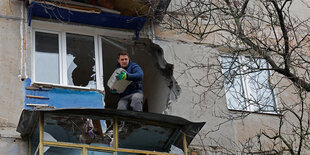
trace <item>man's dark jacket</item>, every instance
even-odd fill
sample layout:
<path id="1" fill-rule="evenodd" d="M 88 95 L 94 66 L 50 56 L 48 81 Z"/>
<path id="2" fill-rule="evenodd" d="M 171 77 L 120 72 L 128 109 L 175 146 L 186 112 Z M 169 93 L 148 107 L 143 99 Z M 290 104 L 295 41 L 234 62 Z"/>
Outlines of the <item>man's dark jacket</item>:
<path id="1" fill-rule="evenodd" d="M 138 92 L 141 92 L 142 94 L 142 80 L 144 75 L 143 71 L 138 64 L 134 63 L 136 62 L 129 61 L 127 68 L 123 68 L 127 71 L 127 79 L 125 80 L 131 81 L 133 82 L 129 85 L 127 87 L 124 92 L 120 94 L 120 97 L 124 97 L 124 96 Z M 118 68 L 120 68 L 120 64 L 118 62 L 117 67 Z"/>

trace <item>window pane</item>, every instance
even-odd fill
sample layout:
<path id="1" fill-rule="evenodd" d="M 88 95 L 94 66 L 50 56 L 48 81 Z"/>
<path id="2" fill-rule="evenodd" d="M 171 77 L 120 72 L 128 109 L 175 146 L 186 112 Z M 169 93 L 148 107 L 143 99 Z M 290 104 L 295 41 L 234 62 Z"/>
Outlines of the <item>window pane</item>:
<path id="1" fill-rule="evenodd" d="M 271 88 L 269 79 L 270 75 L 268 70 L 259 71 L 257 70 L 262 69 L 268 69 L 268 65 L 266 61 L 264 59 L 260 59 L 256 58 L 255 59 L 251 58 L 246 58 L 245 60 L 249 71 L 257 71 L 259 72 L 252 72 L 248 74 L 247 74 L 246 78 L 247 84 L 249 91 L 249 96 L 250 100 L 249 101 L 250 105 L 252 105 L 254 109 L 252 110 L 257 111 L 275 111 L 275 101 L 273 92 Z"/>
<path id="2" fill-rule="evenodd" d="M 176 128 L 174 127 L 167 126 L 163 125 L 162 126 L 149 124 L 148 122 L 141 122 L 126 120 L 127 121 L 120 120 L 118 123 L 118 143 L 120 148 L 136 149 L 141 150 L 155 151 L 162 152 L 168 150 L 167 146 L 166 145 L 170 139 L 173 132 L 175 132 Z"/>
<path id="3" fill-rule="evenodd" d="M 60 142 L 79 143 L 97 146 L 102 146 L 109 147 L 113 146 L 113 125 L 111 119 L 100 117 L 93 118 L 92 116 L 71 115 L 55 114 L 44 114 L 44 129 L 43 140 L 45 141 Z"/>
<path id="4" fill-rule="evenodd" d="M 35 78 L 37 82 L 43 82 L 54 83 L 59 84 L 60 82 L 59 77 L 60 79 L 59 72 L 59 51 L 58 34 L 54 34 L 41 32 L 35 32 Z"/>
<path id="5" fill-rule="evenodd" d="M 78 155 L 82 154 L 81 149 L 67 148 L 55 147 L 45 146 L 43 147 L 44 155 L 65 155 L 63 154 L 68 155 Z"/>
<path id="6" fill-rule="evenodd" d="M 113 152 L 104 151 L 92 150 L 87 150 L 87 155 L 113 155 Z"/>
<path id="7" fill-rule="evenodd" d="M 246 110 L 246 104 L 244 98 L 244 92 L 242 84 L 242 80 L 240 74 L 240 65 L 239 60 L 231 57 L 221 57 L 221 60 L 222 72 L 224 76 L 224 84 L 226 92 L 226 95 L 227 105 L 229 109 L 238 110 Z"/>
<path id="8" fill-rule="evenodd" d="M 135 153 L 121 152 L 117 152 L 117 155 L 144 155 L 146 154 L 139 153 Z"/>
<path id="9" fill-rule="evenodd" d="M 67 62 L 67 71 L 68 85 L 82 86 L 85 87 L 96 88 L 95 63 L 95 57 L 94 38 L 93 36 L 89 36 L 73 34 L 67 33 L 67 54 L 66 58 Z"/>

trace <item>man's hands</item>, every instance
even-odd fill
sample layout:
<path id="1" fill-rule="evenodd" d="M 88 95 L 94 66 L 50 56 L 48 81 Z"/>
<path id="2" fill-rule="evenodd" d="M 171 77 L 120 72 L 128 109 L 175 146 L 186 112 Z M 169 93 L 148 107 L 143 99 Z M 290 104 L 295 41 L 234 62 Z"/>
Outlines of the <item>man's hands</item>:
<path id="1" fill-rule="evenodd" d="M 120 80 L 125 79 L 123 80 L 127 79 L 127 73 L 123 71 L 122 72 L 118 74 L 116 78 L 118 79 L 116 80 Z"/>
<path id="2" fill-rule="evenodd" d="M 123 80 L 127 79 L 127 73 L 125 71 L 121 71 L 117 76 L 116 74 L 116 79 L 119 80 Z M 118 93 L 116 89 L 112 89 L 111 92 L 113 94 L 118 94 Z"/>

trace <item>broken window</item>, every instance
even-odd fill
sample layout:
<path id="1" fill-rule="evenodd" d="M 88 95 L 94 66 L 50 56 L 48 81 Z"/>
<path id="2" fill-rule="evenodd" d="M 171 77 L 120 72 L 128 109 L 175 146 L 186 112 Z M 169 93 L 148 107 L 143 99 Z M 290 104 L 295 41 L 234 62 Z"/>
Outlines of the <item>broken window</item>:
<path id="1" fill-rule="evenodd" d="M 165 150 L 169 150 L 169 146 L 165 142 L 169 141 L 170 135 L 171 137 L 176 130 L 176 129 L 171 127 L 171 126 L 164 124 L 157 124 L 155 125 L 150 123 L 137 121 L 121 120 L 118 123 L 118 131 L 119 147 L 123 148 L 134 149 L 135 149 L 164 152 Z"/>
<path id="2" fill-rule="evenodd" d="M 68 83 L 69 85 L 82 86 L 86 86 L 92 88 L 96 88 L 95 63 L 95 54 L 94 41 L 94 37 L 90 36 L 80 35 L 75 34 L 67 33 L 67 54 L 66 58 L 67 62 L 67 71 Z"/>
<path id="3" fill-rule="evenodd" d="M 78 155 L 82 154 L 82 150 L 80 149 L 69 148 L 53 147 L 45 146 L 43 147 L 44 153 L 44 155 L 58 155 L 63 154 Z M 68 153 L 69 152 L 71 153 Z"/>
<path id="4" fill-rule="evenodd" d="M 47 141 L 56 142 L 64 142 L 77 143 L 109 147 L 113 146 L 113 124 L 111 118 L 96 118 L 92 116 L 70 115 L 54 115 L 46 114 L 45 116 L 43 134 L 43 139 Z"/>
<path id="5" fill-rule="evenodd" d="M 76 34 L 72 33 L 60 32 L 40 31 L 36 30 L 34 32 L 35 43 L 34 66 L 34 81 L 53 84 L 57 84 L 73 86 L 85 87 L 97 89 L 103 89 L 102 82 L 98 83 L 99 79 L 98 72 L 103 72 L 99 69 L 101 68 L 100 64 L 101 58 L 99 58 L 100 52 L 97 43 L 98 41 L 96 36 Z"/>

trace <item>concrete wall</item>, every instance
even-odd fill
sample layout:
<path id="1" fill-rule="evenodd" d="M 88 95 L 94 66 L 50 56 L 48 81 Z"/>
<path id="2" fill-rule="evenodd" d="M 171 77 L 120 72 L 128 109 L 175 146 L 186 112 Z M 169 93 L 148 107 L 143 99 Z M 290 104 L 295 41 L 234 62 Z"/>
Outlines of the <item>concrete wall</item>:
<path id="1" fill-rule="evenodd" d="M 200 134 L 205 145 L 218 146 L 214 141 L 220 142 L 221 144 L 232 148 L 234 147 L 231 143 L 247 137 L 246 135 L 254 135 L 256 130 L 248 130 L 247 125 L 256 128 L 262 122 L 269 121 L 273 119 L 273 118 L 263 116 L 261 117 L 268 118 L 268 120 L 258 117 L 254 120 L 249 121 L 238 121 L 228 120 L 230 111 L 227 109 L 225 97 L 221 98 L 205 90 L 208 88 L 197 85 L 196 81 L 207 74 L 208 70 L 206 67 L 191 69 L 184 64 L 193 65 L 193 61 L 198 61 L 204 64 L 211 63 L 217 63 L 216 61 L 217 57 L 214 57 L 217 52 L 216 50 L 206 46 L 189 43 L 184 43 L 173 41 L 167 41 L 161 40 L 155 42 L 158 44 L 164 49 L 166 60 L 170 63 L 174 64 L 174 76 L 181 88 L 181 93 L 178 99 L 170 104 L 167 110 L 168 114 L 175 115 L 194 121 L 200 121 L 207 122 Z M 198 135 L 196 141 L 191 145 L 202 145 Z M 256 124 L 255 126 L 251 126 L 251 123 Z"/>
<path id="2" fill-rule="evenodd" d="M 159 27 L 155 29 L 156 36 L 159 40 L 153 41 L 163 49 L 165 58 L 169 63 L 174 64 L 174 76 L 181 88 L 181 93 L 177 100 L 170 102 L 167 108 L 168 97 L 163 95 L 169 92 L 166 79 L 161 75 L 159 70 L 149 71 L 157 67 L 156 63 L 151 55 L 142 50 L 137 50 L 135 55 L 139 54 L 143 55 L 143 59 L 135 58 L 137 62 L 145 67 L 146 81 L 151 81 L 144 86 L 149 88 L 145 92 L 149 99 L 149 111 L 160 113 L 165 111 L 168 114 L 180 116 L 193 121 L 202 121 L 207 122 L 203 129 L 196 138 L 192 145 L 198 145 L 219 146 L 216 142 L 233 149 L 239 141 L 245 141 L 250 137 L 255 136 L 262 128 L 278 128 L 278 120 L 276 115 L 256 114 L 250 115 L 244 119 L 238 120 L 232 120 L 228 118 L 235 113 L 228 110 L 225 97 L 221 98 L 216 97 L 219 94 L 205 93 L 206 87 L 201 86 L 197 86 L 196 79 L 202 77 L 208 72 L 208 68 L 198 68 L 189 70 L 185 64 L 192 64 L 193 61 L 207 63 L 217 63 L 217 50 L 205 44 L 195 44 L 193 39 L 186 35 L 170 31 L 161 30 Z M 0 71 L 1 69 L 0 79 L 0 154 L 21 155 L 26 153 L 26 144 L 15 130 L 22 110 L 24 106 L 23 78 L 30 74 L 30 69 L 26 70 L 30 65 L 30 40 L 30 31 L 25 22 L 26 15 L 25 11 L 21 11 L 23 7 L 23 2 L 19 0 L 0 0 Z M 294 103 L 296 99 L 292 93 L 295 91 L 291 88 L 284 94 L 278 97 L 285 101 Z M 25 46 L 24 41 L 21 37 L 25 37 L 27 46 Z M 306 15 L 301 12 L 297 12 L 298 15 Z M 145 58 L 152 59 L 152 61 L 145 61 Z M 212 76 L 204 80 L 212 80 Z M 217 92 L 223 95 L 224 92 Z"/>
<path id="3" fill-rule="evenodd" d="M 160 45 L 163 49 L 165 53 L 165 57 L 168 62 L 174 64 L 174 76 L 181 87 L 181 94 L 177 100 L 171 103 L 166 111 L 170 114 L 180 116 L 193 121 L 205 121 L 206 125 L 196 138 L 192 146 L 199 145 L 207 146 L 206 148 L 215 150 L 222 145 L 231 150 L 238 150 L 240 142 L 245 142 L 258 133 L 263 130 L 270 129 L 269 132 L 273 129 L 278 129 L 279 125 L 279 115 L 269 114 L 245 113 L 248 116 L 243 119 L 235 120 L 230 119 L 237 113 L 227 109 L 225 96 L 223 91 L 216 93 L 202 93 L 207 90 L 207 87 L 197 86 L 197 82 L 207 83 L 213 80 L 211 76 L 200 81 L 201 77 L 209 73 L 207 66 L 199 69 L 190 69 L 191 67 L 185 65 L 194 65 L 193 61 L 199 62 L 203 65 L 208 65 L 216 62 L 218 51 L 210 45 L 219 41 L 216 36 L 210 35 L 201 42 L 196 40 L 189 35 L 161 27 L 162 26 L 155 26 L 153 38 L 156 38 L 155 43 Z M 279 86 L 275 91 L 276 95 L 276 102 L 280 109 L 284 105 L 293 105 L 299 102 L 296 92 L 293 86 L 288 86 L 292 83 L 276 74 L 274 74 L 272 81 Z M 292 14 L 302 20 L 309 18 L 309 7 L 310 3 L 305 1 L 294 1 L 291 10 Z M 283 124 L 283 132 L 292 133 L 292 124 L 297 122 L 292 113 L 284 113 L 286 123 Z M 176 6 L 183 0 L 172 0 L 168 9 L 170 11 L 174 11 Z M 293 110 L 298 110 L 301 105 L 297 105 Z M 223 94 L 223 98 L 219 98 L 217 94 Z M 268 147 L 268 142 L 265 146 Z M 217 146 L 215 147 L 208 147 L 210 146 Z"/>
<path id="4" fill-rule="evenodd" d="M 23 81 L 21 81 L 21 37 L 20 25 L 22 16 L 21 15 L 21 1 L 17 0 L 2 0 L 0 3 L 0 66 L 1 73 L 0 76 L 0 117 L 0 154 L 13 154 L 20 155 L 25 154 L 26 150 L 25 143 L 22 142 L 18 132 L 16 132 L 16 128 L 18 123 L 21 112 L 24 106 L 23 103 Z"/>
<path id="5" fill-rule="evenodd" d="M 224 90 L 211 92 L 206 89 L 208 89 L 207 85 L 211 82 L 215 80 L 212 76 L 206 76 L 212 74 L 208 67 L 204 67 L 192 68 L 192 66 L 199 64 L 203 65 L 218 64 L 218 57 L 219 51 L 206 44 L 199 45 L 191 42 L 182 42 L 177 40 L 171 40 L 159 39 L 162 37 L 157 35 L 158 40 L 154 42 L 161 46 L 165 53 L 165 59 L 170 63 L 174 64 L 174 76 L 181 88 L 181 93 L 178 99 L 170 104 L 166 110 L 168 114 L 175 115 L 194 121 L 204 121 L 206 124 L 191 145 L 194 146 L 219 148 L 224 145 L 226 149 L 241 151 L 241 147 L 240 144 L 245 142 L 254 137 L 263 130 L 269 132 L 273 130 L 277 131 L 279 124 L 279 115 L 275 114 L 262 114 L 245 112 L 245 113 L 228 110 L 224 93 Z M 295 93 L 293 87 L 284 87 L 286 90 L 281 89 L 281 86 L 285 86 L 289 84 L 289 81 L 281 79 L 279 75 L 274 75 L 273 80 L 275 82 L 281 80 L 279 87 L 276 91 L 277 104 L 281 108 L 283 104 L 292 105 L 299 101 Z M 287 122 L 294 123 L 294 118 L 293 114 L 285 113 L 286 122 L 283 126 L 283 131 L 288 132 L 292 132 L 292 126 Z M 270 142 L 265 142 L 266 148 L 271 147 Z M 244 116 L 237 119 L 231 119 L 237 115 Z M 220 81 L 224 79 L 216 79 Z M 281 95 L 277 93 L 282 92 Z"/>
<path id="6" fill-rule="evenodd" d="M 216 61 L 216 57 L 212 59 L 212 53 L 216 52 L 215 50 L 209 47 L 197 45 L 189 43 L 184 43 L 172 41 L 155 41 L 164 49 L 165 53 L 166 60 L 170 63 L 174 64 L 174 76 L 181 88 L 181 93 L 178 99 L 170 104 L 167 110 L 168 114 L 172 115 L 176 115 L 193 121 L 200 121 L 207 122 L 200 134 L 203 136 L 204 142 L 207 145 L 216 145 L 211 143 L 210 138 L 218 139 L 223 136 L 231 137 L 234 141 L 236 137 L 233 122 L 222 124 L 218 132 L 212 132 L 205 137 L 207 132 L 214 130 L 218 130 L 218 125 L 225 122 L 227 119 L 221 119 L 221 115 L 228 113 L 225 102 L 225 98 L 219 99 L 215 95 L 209 94 L 204 94 L 205 88 L 201 86 L 197 86 L 196 80 L 199 78 L 204 76 L 207 72 L 206 68 L 189 69 L 185 64 L 194 65 L 191 61 L 199 61 L 204 62 L 205 60 Z M 199 145 L 199 139 L 194 144 Z M 225 142 L 229 144 L 229 141 Z M 220 117 L 214 116 L 216 115 Z"/>

